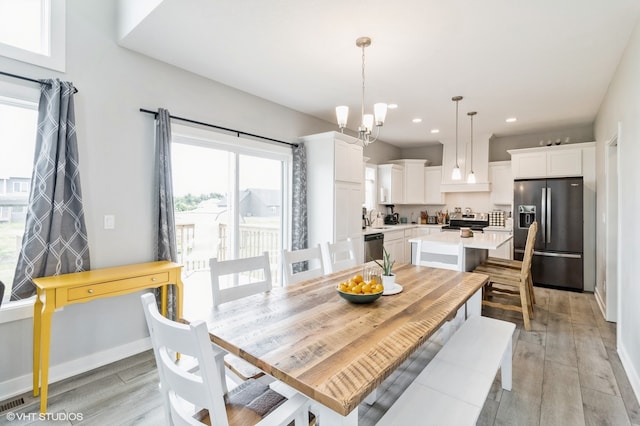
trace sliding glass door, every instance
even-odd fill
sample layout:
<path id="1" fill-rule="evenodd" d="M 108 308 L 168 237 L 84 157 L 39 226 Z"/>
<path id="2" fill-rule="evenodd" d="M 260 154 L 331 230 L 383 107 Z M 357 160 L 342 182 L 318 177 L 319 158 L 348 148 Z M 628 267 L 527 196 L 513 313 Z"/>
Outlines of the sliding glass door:
<path id="1" fill-rule="evenodd" d="M 280 258 L 284 240 L 288 237 L 287 229 L 289 206 L 287 201 L 290 163 L 290 149 L 194 129 L 183 129 L 180 125 L 173 129 L 172 161 L 177 244 L 179 262 L 184 265 L 184 277 L 186 281 L 192 277 L 206 281 L 209 277 L 209 259 L 215 257 L 221 260 L 256 256 L 265 252 L 269 254 L 274 285 L 280 285 Z"/>

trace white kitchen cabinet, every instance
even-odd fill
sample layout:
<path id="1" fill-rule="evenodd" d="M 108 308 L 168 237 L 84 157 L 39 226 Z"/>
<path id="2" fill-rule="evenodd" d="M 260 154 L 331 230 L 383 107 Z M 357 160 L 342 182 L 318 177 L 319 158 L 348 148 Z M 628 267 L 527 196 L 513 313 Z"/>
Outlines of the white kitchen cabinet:
<path id="1" fill-rule="evenodd" d="M 398 263 L 405 263 L 405 247 L 404 249 L 405 241 L 405 230 L 394 230 L 392 231 L 386 231 L 384 234 L 384 246 L 387 251 L 390 255 L 392 260 L 394 260 Z"/>
<path id="2" fill-rule="evenodd" d="M 397 164 L 383 164 L 378 166 L 378 176 L 380 197 L 378 202 L 381 204 L 404 204 L 403 194 L 404 196 L 404 167 Z"/>
<path id="3" fill-rule="evenodd" d="M 363 147 L 357 144 L 351 144 L 341 140 L 335 139 L 335 180 L 340 181 L 356 183 L 361 183 L 363 178 L 362 176 L 363 170 Z"/>
<path id="4" fill-rule="evenodd" d="M 441 191 L 442 171 L 442 167 L 438 166 L 424 167 L 424 205 L 445 205 L 444 193 Z"/>
<path id="5" fill-rule="evenodd" d="M 350 238 L 356 242 L 358 262 L 363 262 L 362 207 L 364 200 L 364 164 L 363 149 L 353 137 L 336 132 L 328 132 L 303 137 L 299 140 L 305 143 L 307 153 L 308 233 L 309 247 L 326 242 L 339 242 Z"/>
<path id="6" fill-rule="evenodd" d="M 511 205 L 513 201 L 513 177 L 511 163 L 510 161 L 501 161 L 499 162 L 493 162 L 489 163 L 489 171 L 491 187 L 490 198 L 492 204 L 497 205 Z"/>
<path id="7" fill-rule="evenodd" d="M 405 204 L 414 204 L 412 205 L 424 204 L 425 189 L 424 188 L 425 183 L 424 170 L 427 160 L 423 159 L 402 159 L 391 161 L 391 163 L 399 165 L 403 167 L 403 192 L 402 203 Z"/>
<path id="8" fill-rule="evenodd" d="M 582 149 L 553 149 L 547 153 L 547 176 L 552 177 L 557 177 L 578 176 L 582 175 Z"/>
<path id="9" fill-rule="evenodd" d="M 507 150 L 511 155 L 512 172 L 514 179 L 527 178 L 537 178 L 583 176 L 582 161 L 582 150 L 589 144 L 570 144 L 564 145 L 513 150 Z"/>

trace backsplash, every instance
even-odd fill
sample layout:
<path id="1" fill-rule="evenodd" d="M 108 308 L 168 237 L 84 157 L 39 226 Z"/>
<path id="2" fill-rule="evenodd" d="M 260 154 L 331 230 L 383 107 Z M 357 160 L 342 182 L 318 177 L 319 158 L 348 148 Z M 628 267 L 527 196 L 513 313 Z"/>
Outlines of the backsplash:
<path id="1" fill-rule="evenodd" d="M 473 212 L 484 213 L 488 213 L 497 210 L 501 210 L 505 212 L 505 218 L 510 216 L 510 211 L 506 205 L 497 206 L 493 205 L 490 201 L 488 193 L 464 192 L 460 193 L 447 193 L 445 196 L 445 205 L 397 205 L 394 210 L 399 213 L 401 217 L 406 217 L 408 222 L 411 222 L 413 216 L 414 221 L 419 221 L 421 211 L 427 210 L 429 215 L 434 215 L 438 211 L 446 211 L 453 212 L 455 207 L 459 207 L 463 209 L 470 208 Z"/>

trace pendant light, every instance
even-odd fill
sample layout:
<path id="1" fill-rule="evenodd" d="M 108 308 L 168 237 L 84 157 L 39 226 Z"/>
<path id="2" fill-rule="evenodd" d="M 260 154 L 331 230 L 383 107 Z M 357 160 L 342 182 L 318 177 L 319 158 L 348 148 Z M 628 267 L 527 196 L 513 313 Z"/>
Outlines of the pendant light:
<path id="1" fill-rule="evenodd" d="M 451 180 L 461 180 L 462 177 L 458 162 L 458 102 L 464 98 L 461 96 L 455 96 L 451 98 L 453 102 L 454 101 L 456 105 L 456 114 L 455 137 L 455 143 L 456 153 L 455 166 L 452 171 Z"/>
<path id="2" fill-rule="evenodd" d="M 471 128 L 470 143 L 471 147 L 470 154 L 470 172 L 467 177 L 467 184 L 476 184 L 476 177 L 473 170 L 473 119 L 477 112 L 473 111 L 466 114 L 470 117 L 470 130 Z"/>

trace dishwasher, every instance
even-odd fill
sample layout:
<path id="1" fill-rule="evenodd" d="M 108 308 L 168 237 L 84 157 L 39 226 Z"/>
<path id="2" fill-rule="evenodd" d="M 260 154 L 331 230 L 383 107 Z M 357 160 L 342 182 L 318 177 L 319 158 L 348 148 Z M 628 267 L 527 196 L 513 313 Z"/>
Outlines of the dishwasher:
<path id="1" fill-rule="evenodd" d="M 364 235 L 364 261 L 368 262 L 372 260 L 378 260 L 383 259 L 383 251 L 384 233 L 375 233 L 371 234 Z"/>

